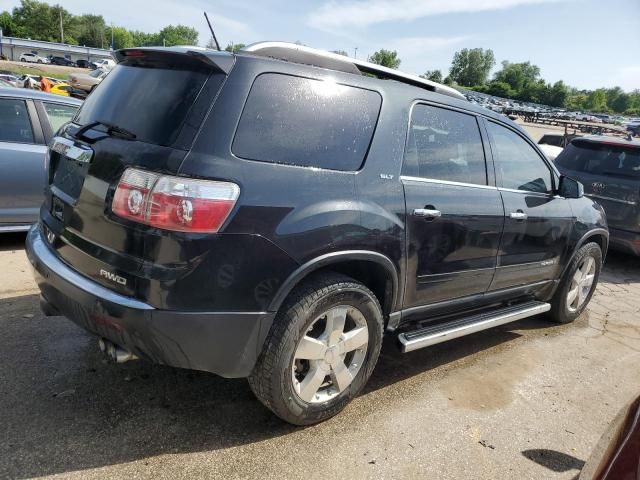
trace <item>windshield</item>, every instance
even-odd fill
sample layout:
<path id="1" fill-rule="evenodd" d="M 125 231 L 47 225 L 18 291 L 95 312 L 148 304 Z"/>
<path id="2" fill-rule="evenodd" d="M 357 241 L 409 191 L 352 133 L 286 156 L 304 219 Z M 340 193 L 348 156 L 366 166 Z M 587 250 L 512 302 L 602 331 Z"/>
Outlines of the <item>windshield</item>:
<path id="1" fill-rule="evenodd" d="M 569 144 L 556 160 L 556 164 L 567 169 L 597 175 L 623 176 L 640 178 L 640 148 L 628 147 L 603 143 L 581 142 Z"/>
<path id="2" fill-rule="evenodd" d="M 89 74 L 92 77 L 96 78 L 103 74 L 104 72 L 104 71 L 100 69 L 97 69 L 93 71 Z"/>
<path id="3" fill-rule="evenodd" d="M 76 123 L 83 125 L 99 121 L 119 127 L 133 133 L 138 140 L 159 145 L 171 145 L 176 138 L 190 108 L 208 77 L 207 72 L 173 68 L 169 66 L 155 67 L 118 65 L 105 77 L 100 86 L 85 101 L 76 118 Z"/>

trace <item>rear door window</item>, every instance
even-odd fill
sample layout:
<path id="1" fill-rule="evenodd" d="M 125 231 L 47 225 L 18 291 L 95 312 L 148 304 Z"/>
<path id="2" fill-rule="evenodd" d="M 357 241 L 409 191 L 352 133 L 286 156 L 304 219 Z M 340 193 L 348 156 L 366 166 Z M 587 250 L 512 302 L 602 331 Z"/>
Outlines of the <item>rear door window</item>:
<path id="1" fill-rule="evenodd" d="M 27 108 L 24 100 L 4 98 L 0 98 L 0 142 L 30 143 L 34 143 L 34 137 L 31 123 Z"/>
<path id="2" fill-rule="evenodd" d="M 533 147 L 523 138 L 512 130 L 492 122 L 487 122 L 487 128 L 492 140 L 493 155 L 497 174 L 502 179 L 502 187 L 510 189 L 543 193 L 551 193 L 553 188 L 551 170 Z"/>
<path id="3" fill-rule="evenodd" d="M 85 101 L 75 121 L 82 126 L 97 121 L 106 122 L 134 133 L 137 140 L 160 145 L 170 146 L 176 138 L 190 109 L 210 74 L 205 70 L 187 69 L 178 64 L 144 62 L 141 58 L 139 65 L 118 65 L 106 76 L 98 88 Z"/>
<path id="4" fill-rule="evenodd" d="M 381 96 L 377 92 L 331 82 L 278 74 L 262 74 L 255 80 L 245 105 L 232 146 L 233 154 L 242 158 L 267 162 L 345 171 L 355 171 L 361 167 L 372 139 L 381 106 Z"/>
<path id="5" fill-rule="evenodd" d="M 481 136 L 476 118 L 472 115 L 423 104 L 419 104 L 413 107 L 403 167 L 403 175 L 464 183 L 487 185 L 486 163 Z"/>
<path id="6" fill-rule="evenodd" d="M 630 148 L 611 144 L 582 141 L 575 141 L 566 147 L 556 160 L 556 164 L 566 169 L 596 175 L 640 178 L 640 148 Z"/>

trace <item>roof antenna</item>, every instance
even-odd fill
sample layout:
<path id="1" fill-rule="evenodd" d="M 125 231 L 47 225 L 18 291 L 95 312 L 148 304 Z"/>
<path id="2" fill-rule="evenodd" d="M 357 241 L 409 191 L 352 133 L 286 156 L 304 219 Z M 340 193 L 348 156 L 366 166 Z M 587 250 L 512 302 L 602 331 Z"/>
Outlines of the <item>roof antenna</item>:
<path id="1" fill-rule="evenodd" d="M 207 14 L 205 10 L 205 12 L 203 12 L 209 28 L 212 34 L 213 39 L 215 43 L 216 47 L 218 51 L 221 51 L 220 47 L 213 29 L 210 21 Z"/>

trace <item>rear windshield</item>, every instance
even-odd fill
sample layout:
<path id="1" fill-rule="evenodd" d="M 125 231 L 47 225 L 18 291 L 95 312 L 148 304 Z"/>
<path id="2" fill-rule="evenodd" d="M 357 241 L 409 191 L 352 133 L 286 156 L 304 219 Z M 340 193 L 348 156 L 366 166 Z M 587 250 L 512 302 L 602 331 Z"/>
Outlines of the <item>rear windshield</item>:
<path id="1" fill-rule="evenodd" d="M 76 118 L 76 123 L 83 125 L 98 121 L 104 122 L 117 126 L 135 134 L 137 140 L 162 145 L 171 145 L 177 137 L 187 114 L 208 77 L 208 72 L 175 68 L 165 65 L 161 67 L 152 65 L 144 66 L 117 65 L 104 79 L 98 88 L 85 101 Z"/>
<path id="2" fill-rule="evenodd" d="M 574 142 L 566 147 L 556 160 L 555 164 L 570 170 L 597 175 L 604 175 L 640 178 L 640 148 L 627 147 L 603 143 L 583 142 Z"/>
<path id="3" fill-rule="evenodd" d="M 564 142 L 564 138 L 562 136 L 554 135 L 544 135 L 540 140 L 538 143 L 541 144 L 545 144 L 560 147 L 562 147 Z"/>
<path id="4" fill-rule="evenodd" d="M 377 92 L 339 84 L 332 81 L 322 81 L 280 74 L 262 74 L 255 80 L 243 111 L 232 147 L 234 155 L 251 160 L 345 171 L 355 171 L 361 167 L 373 135 L 381 105 L 381 96 Z"/>

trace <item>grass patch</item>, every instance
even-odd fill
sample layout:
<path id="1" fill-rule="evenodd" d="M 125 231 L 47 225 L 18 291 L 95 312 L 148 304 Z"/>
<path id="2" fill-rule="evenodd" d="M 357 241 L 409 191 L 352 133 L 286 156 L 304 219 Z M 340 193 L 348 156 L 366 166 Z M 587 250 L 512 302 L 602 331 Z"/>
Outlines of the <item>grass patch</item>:
<path id="1" fill-rule="evenodd" d="M 25 74 L 34 75 L 41 75 L 67 81 L 70 73 L 52 69 L 49 68 L 45 65 L 36 64 L 20 65 L 2 61 L 0 64 L 0 70 L 11 72 L 16 75 L 21 75 Z"/>

